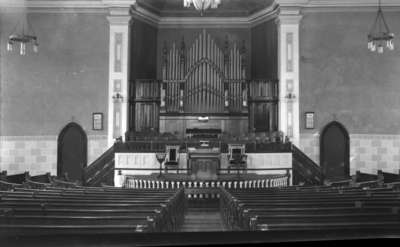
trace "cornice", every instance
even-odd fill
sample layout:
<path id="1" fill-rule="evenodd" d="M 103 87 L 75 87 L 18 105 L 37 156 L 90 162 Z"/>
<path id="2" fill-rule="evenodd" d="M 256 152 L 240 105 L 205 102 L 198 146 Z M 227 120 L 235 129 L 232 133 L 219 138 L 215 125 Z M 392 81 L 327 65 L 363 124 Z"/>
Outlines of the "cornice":
<path id="1" fill-rule="evenodd" d="M 177 28 L 175 27 L 184 28 L 222 28 L 220 27 L 227 28 L 249 28 L 249 23 L 248 18 L 242 17 L 209 17 L 205 18 L 201 17 L 163 17 L 159 19 L 158 26 L 160 28 Z"/>
<path id="2" fill-rule="evenodd" d="M 147 10 L 136 5 L 135 8 L 133 8 L 131 12 L 132 16 L 145 22 L 150 25 L 156 27 L 158 27 L 159 19 L 160 19 L 159 16 Z"/>
<path id="3" fill-rule="evenodd" d="M 20 11 L 38 13 L 109 13 L 109 15 L 125 15 L 129 14 L 153 26 L 163 28 L 180 27 L 178 28 L 204 27 L 217 28 L 221 27 L 228 28 L 233 27 L 240 28 L 251 27 L 274 18 L 279 15 L 287 15 L 291 16 L 311 12 L 357 12 L 376 11 L 377 7 L 377 0 L 277 0 L 269 7 L 259 11 L 247 17 L 164 17 L 143 8 L 137 5 L 135 0 L 36 0 L 0 0 L 0 12 L 18 12 Z M 400 0 L 384 0 L 382 4 L 384 12 L 396 11 L 400 11 Z"/>
<path id="4" fill-rule="evenodd" d="M 252 27 L 261 23 L 269 20 L 277 16 L 278 8 L 277 4 L 273 3 L 270 7 L 266 8 L 255 13 L 247 17 L 161 17 L 143 8 L 136 5 L 132 12 L 138 17 L 150 22 L 151 24 L 160 28 L 247 28 Z"/>
<path id="5" fill-rule="evenodd" d="M 275 0 L 277 4 L 278 4 L 282 7 L 299 7 L 307 8 L 330 7 L 377 7 L 377 0 Z M 384 7 L 400 7 L 400 0 L 385 0 L 380 4 Z"/>
<path id="6" fill-rule="evenodd" d="M 119 7 L 124 8 L 132 6 L 136 4 L 136 0 L 101 0 L 102 4 L 107 7 Z"/>
<path id="7" fill-rule="evenodd" d="M 136 4 L 136 0 L 56 0 L 58 1 L 52 0 L 0 0 L 0 11 L 5 12 L 18 12 L 22 10 L 25 12 L 40 13 L 94 13 L 98 12 L 105 13 L 109 9 L 129 8 Z"/>
<path id="8" fill-rule="evenodd" d="M 68 0 L 61 0 L 57 1 L 47 0 L 27 0 L 23 1 L 19 0 L 2 0 L 0 3 L 0 7 L 5 8 L 47 8 L 45 9 L 54 8 L 85 8 L 83 9 L 90 8 L 105 8 L 106 6 L 102 0 L 74 0 L 76 1 Z"/>

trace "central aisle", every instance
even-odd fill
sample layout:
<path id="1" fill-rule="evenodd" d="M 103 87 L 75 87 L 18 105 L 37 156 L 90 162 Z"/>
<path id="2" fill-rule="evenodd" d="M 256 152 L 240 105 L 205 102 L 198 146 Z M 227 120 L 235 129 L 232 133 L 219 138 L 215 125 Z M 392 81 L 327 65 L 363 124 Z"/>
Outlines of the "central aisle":
<path id="1" fill-rule="evenodd" d="M 217 204 L 210 202 L 200 203 L 189 203 L 185 216 L 184 222 L 179 232 L 207 232 L 224 231 L 228 230 L 225 227 Z"/>

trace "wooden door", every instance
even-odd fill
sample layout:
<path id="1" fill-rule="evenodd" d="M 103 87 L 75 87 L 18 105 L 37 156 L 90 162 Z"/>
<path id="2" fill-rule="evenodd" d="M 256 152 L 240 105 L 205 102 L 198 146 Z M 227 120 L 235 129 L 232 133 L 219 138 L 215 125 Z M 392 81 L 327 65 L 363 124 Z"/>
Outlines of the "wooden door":
<path id="1" fill-rule="evenodd" d="M 320 162 L 325 178 L 329 179 L 334 180 L 344 179 L 349 177 L 349 135 L 347 131 L 341 123 L 335 121 L 328 124 L 323 130 L 321 135 L 320 144 L 320 155 L 321 157 Z"/>
<path id="2" fill-rule="evenodd" d="M 67 173 L 68 177 L 71 181 L 82 181 L 83 169 L 87 164 L 87 138 L 86 134 L 80 125 L 72 122 L 65 126 L 59 135 L 58 140 L 58 156 L 57 175 L 61 176 Z"/>

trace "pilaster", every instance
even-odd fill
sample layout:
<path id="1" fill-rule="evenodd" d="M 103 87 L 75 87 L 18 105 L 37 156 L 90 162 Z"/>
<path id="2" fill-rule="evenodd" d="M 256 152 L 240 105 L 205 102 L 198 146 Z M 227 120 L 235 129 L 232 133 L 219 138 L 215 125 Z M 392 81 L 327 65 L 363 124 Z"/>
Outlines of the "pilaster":
<path id="1" fill-rule="evenodd" d="M 279 96 L 279 129 L 285 133 L 295 145 L 299 145 L 300 132 L 299 101 L 299 25 L 302 17 L 297 9 L 290 8 L 286 10 L 282 9 L 277 19 L 278 31 L 278 65 L 279 87 L 280 91 Z"/>
<path id="2" fill-rule="evenodd" d="M 108 96 L 108 147 L 113 144 L 115 139 L 121 137 L 125 141 L 125 133 L 128 127 L 128 93 L 129 81 L 130 39 L 130 26 L 131 22 L 130 7 L 119 7 L 117 8 L 110 8 L 108 19 L 109 23 L 109 73 Z"/>

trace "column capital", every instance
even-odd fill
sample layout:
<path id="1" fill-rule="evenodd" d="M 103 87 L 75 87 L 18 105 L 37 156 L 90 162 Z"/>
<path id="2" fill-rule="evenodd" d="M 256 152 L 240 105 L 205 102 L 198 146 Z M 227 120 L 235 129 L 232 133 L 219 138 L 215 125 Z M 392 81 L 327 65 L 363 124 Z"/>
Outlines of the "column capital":
<path id="1" fill-rule="evenodd" d="M 132 16 L 128 15 L 109 15 L 111 16 L 107 16 L 107 18 L 109 22 L 110 25 L 128 25 L 130 24 L 132 20 Z"/>
<path id="2" fill-rule="evenodd" d="M 107 18 L 110 24 L 113 25 L 126 25 L 130 23 L 131 19 L 131 10 L 132 6 L 136 4 L 136 0 L 102 0 L 102 3 L 107 7 L 109 11 L 109 15 Z"/>
<path id="3" fill-rule="evenodd" d="M 277 18 L 276 17 L 276 22 L 279 26 L 280 23 L 281 25 L 288 24 L 299 24 L 303 16 L 301 15 L 300 8 L 296 7 L 280 7 L 279 14 Z"/>
<path id="4" fill-rule="evenodd" d="M 279 15 L 276 19 L 276 24 L 281 25 L 299 25 L 302 18 L 302 16 L 300 15 Z"/>
<path id="5" fill-rule="evenodd" d="M 104 5 L 111 8 L 113 7 L 120 8 L 122 7 L 123 8 L 129 7 L 130 8 L 131 6 L 136 4 L 136 0 L 101 0 L 103 4 Z"/>

